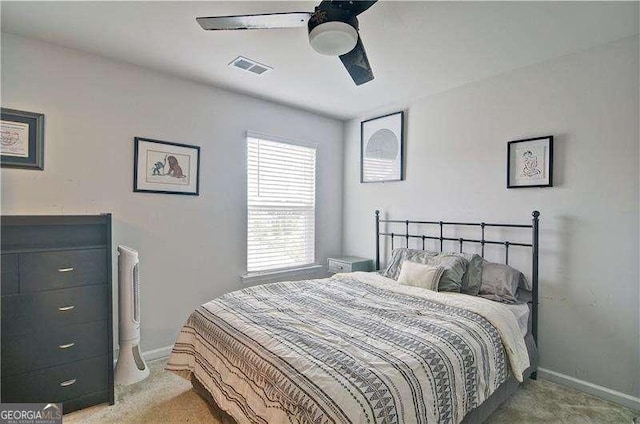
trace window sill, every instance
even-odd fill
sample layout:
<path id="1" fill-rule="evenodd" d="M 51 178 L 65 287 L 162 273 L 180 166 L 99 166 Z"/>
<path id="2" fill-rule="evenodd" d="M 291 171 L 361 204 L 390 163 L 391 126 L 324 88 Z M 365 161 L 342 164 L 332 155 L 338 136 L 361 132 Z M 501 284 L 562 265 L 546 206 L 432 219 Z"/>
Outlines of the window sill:
<path id="1" fill-rule="evenodd" d="M 248 273 L 240 277 L 242 285 L 249 285 L 262 284 L 287 280 L 298 278 L 321 278 L 326 277 L 326 272 L 323 265 L 316 264 L 295 268 L 270 271 Z"/>

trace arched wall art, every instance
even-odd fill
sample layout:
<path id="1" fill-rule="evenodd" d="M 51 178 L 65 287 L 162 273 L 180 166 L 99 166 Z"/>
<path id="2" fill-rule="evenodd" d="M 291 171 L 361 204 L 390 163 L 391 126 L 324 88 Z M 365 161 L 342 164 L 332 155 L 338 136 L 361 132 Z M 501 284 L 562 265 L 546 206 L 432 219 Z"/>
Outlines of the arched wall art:
<path id="1" fill-rule="evenodd" d="M 404 129 L 404 112 L 401 111 L 361 122 L 361 183 L 375 182 L 400 181 L 404 179 L 403 171 Z"/>

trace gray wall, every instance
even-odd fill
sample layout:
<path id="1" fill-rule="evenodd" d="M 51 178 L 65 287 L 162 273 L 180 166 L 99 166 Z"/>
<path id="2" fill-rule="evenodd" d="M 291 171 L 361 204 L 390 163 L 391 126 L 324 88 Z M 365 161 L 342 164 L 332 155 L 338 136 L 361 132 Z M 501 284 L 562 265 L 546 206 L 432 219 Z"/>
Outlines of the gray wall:
<path id="1" fill-rule="evenodd" d="M 404 105 L 373 112 L 362 119 L 398 109 L 407 109 L 406 181 L 397 183 L 359 184 L 360 119 L 352 120 L 345 127 L 343 252 L 370 257 L 374 255 L 373 210 L 380 207 L 391 218 L 480 220 L 510 222 L 529 222 L 531 210 L 538 209 L 542 212 L 541 251 L 540 355 L 542 367 L 635 396 L 640 396 L 639 273 L 639 171 L 638 38 L 634 37 L 597 48 L 502 75 Z M 505 189 L 506 141 L 543 135 L 555 135 L 555 187 L 543 189 Z M 513 258 L 523 267 L 527 258 Z M 497 259 L 502 252 L 493 252 Z"/>
<path id="2" fill-rule="evenodd" d="M 342 122 L 226 91 L 185 81 L 126 64 L 2 33 L 2 106 L 46 114 L 45 167 L 44 172 L 2 169 L 2 214 L 80 214 L 110 212 L 114 214 L 114 241 L 138 249 L 141 255 L 142 329 L 142 351 L 171 345 L 180 327 L 195 307 L 226 292 L 241 288 L 239 276 L 245 272 L 246 250 L 246 129 L 317 143 L 317 258 L 324 263 L 326 256 L 341 251 L 342 148 L 343 126 Z M 132 193 L 133 140 L 134 135 L 201 146 L 200 197 Z"/>

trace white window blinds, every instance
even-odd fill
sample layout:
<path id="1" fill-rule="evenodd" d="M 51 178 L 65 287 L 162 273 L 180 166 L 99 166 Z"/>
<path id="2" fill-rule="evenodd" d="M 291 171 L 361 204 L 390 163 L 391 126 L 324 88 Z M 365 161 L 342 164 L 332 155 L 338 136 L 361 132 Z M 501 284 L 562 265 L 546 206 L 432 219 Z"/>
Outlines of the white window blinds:
<path id="1" fill-rule="evenodd" d="M 316 149 L 292 144 L 261 139 L 248 136 L 247 140 L 248 148 L 248 192 L 247 271 L 252 272 L 294 267 L 313 263 L 315 259 L 315 193 Z"/>

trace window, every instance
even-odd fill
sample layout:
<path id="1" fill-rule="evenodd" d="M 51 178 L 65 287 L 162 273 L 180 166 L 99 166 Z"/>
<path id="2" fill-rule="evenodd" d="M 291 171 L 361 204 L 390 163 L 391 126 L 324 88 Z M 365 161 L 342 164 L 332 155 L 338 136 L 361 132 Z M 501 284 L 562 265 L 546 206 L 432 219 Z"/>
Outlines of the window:
<path id="1" fill-rule="evenodd" d="M 247 202 L 248 208 L 247 254 L 247 272 L 256 272 L 302 266 L 312 264 L 315 260 L 315 193 L 316 149 L 299 145 L 247 136 L 248 188 Z"/>

